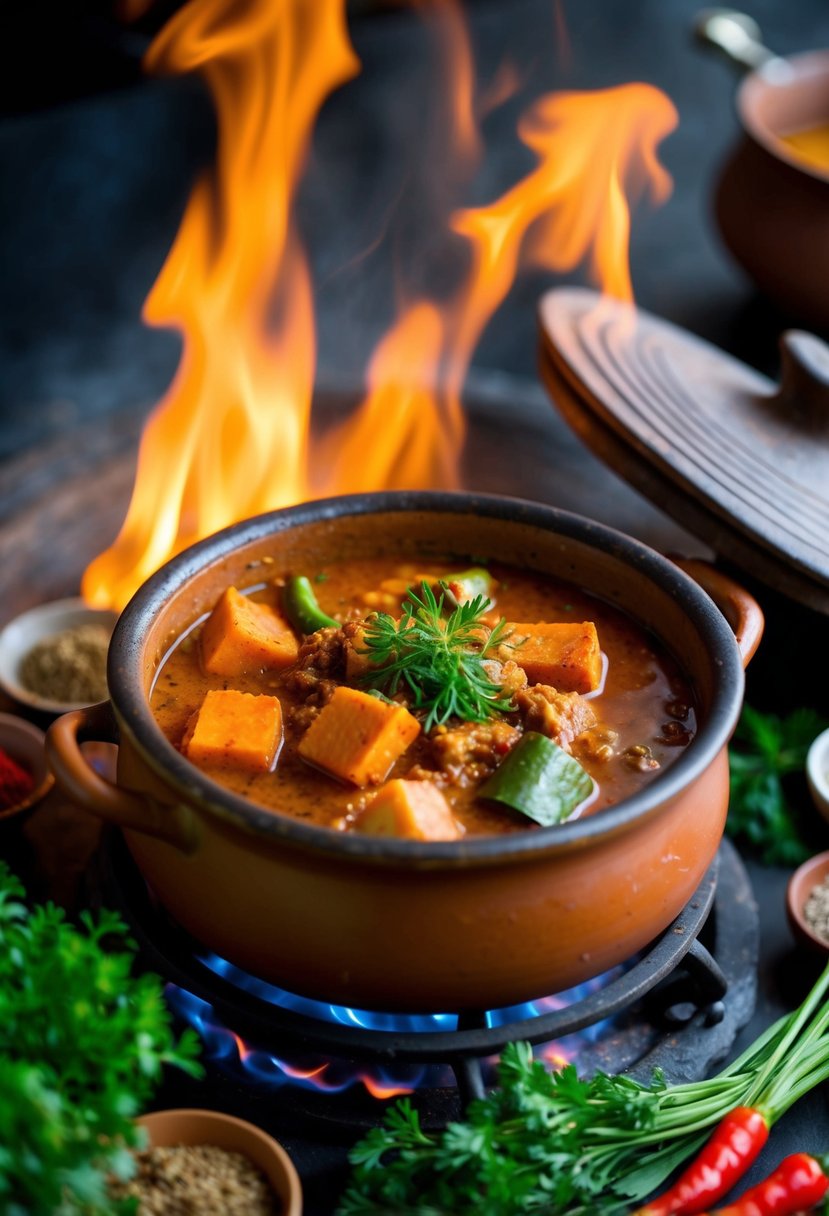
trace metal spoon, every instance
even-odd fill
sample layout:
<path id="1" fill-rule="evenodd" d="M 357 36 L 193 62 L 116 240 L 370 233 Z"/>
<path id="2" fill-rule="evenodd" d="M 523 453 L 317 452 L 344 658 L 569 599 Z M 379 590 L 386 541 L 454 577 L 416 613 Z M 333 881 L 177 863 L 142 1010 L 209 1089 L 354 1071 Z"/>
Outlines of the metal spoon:
<path id="1" fill-rule="evenodd" d="M 701 10 L 696 16 L 693 28 L 695 36 L 700 42 L 717 50 L 739 68 L 757 71 L 770 80 L 778 83 L 791 78 L 793 70 L 787 60 L 777 55 L 763 44 L 761 30 L 756 21 L 748 15 L 733 9 L 714 7 Z"/>

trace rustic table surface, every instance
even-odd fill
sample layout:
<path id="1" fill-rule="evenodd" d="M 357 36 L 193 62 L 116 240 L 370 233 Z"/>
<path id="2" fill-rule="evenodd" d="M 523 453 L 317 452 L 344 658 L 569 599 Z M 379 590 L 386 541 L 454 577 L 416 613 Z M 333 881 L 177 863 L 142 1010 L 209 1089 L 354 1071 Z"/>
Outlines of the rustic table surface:
<path id="1" fill-rule="evenodd" d="M 4 86 L 0 136 L 0 236 L 5 260 L 0 299 L 0 625 L 22 607 L 76 591 L 84 564 L 112 539 L 127 504 L 140 425 L 172 376 L 179 350 L 174 336 L 143 327 L 139 309 L 170 246 L 193 175 L 213 156 L 214 130 L 209 103 L 195 81 L 141 80 L 131 40 L 107 38 L 96 20 L 35 29 L 41 5 L 15 17 L 26 87 Z M 694 46 L 689 32 L 697 6 L 690 0 L 578 0 L 466 0 L 481 80 L 491 80 L 505 55 L 520 67 L 521 94 L 486 120 L 488 151 L 474 201 L 493 197 L 527 167 L 512 133 L 520 107 L 550 88 L 596 88 L 641 79 L 665 89 L 679 108 L 680 125 L 661 150 L 676 185 L 663 209 L 636 212 L 632 243 L 633 281 L 638 303 L 775 375 L 777 335 L 789 320 L 753 292 L 719 247 L 709 211 L 712 181 L 737 129 L 732 107 L 734 79 L 727 67 Z M 321 116 L 310 171 L 301 193 L 301 216 L 318 284 L 320 380 L 349 394 L 359 385 L 367 353 L 389 320 L 393 297 L 394 239 L 371 249 L 393 198 L 406 186 L 415 216 L 432 214 L 439 194 L 412 91 L 423 84 L 425 51 L 416 16 L 406 11 L 371 13 L 362 6 L 351 27 L 364 72 Z M 598 463 L 567 430 L 537 383 L 534 309 L 539 293 L 558 280 L 533 274 L 520 282 L 489 327 L 476 354 L 469 385 L 470 437 L 463 467 L 470 487 L 536 498 L 595 516 L 664 549 L 704 552 L 705 548 Z M 748 696 L 758 707 L 787 709 L 804 703 L 828 713 L 827 690 L 809 682 L 810 656 L 826 644 L 827 621 L 755 584 L 769 621 L 766 640 L 748 675 Z M 25 871 L 33 888 L 71 903 L 96 834 L 96 826 L 55 794 L 23 827 L 3 830 L 0 851 Z M 802 994 L 817 969 L 795 946 L 783 916 L 787 872 L 748 862 L 762 918 L 758 1010 L 741 1038 L 744 1043 Z M 750 6 L 770 45 L 782 53 L 829 44 L 829 13 L 824 0 L 757 0 Z M 816 1093 L 786 1115 L 751 1177 L 758 1177 L 788 1151 L 829 1149 L 829 1116 L 824 1093 Z M 310 1215 L 331 1211 L 342 1162 L 305 1147 Z M 402 217 L 396 238 L 421 243 L 424 265 L 440 261 L 439 238 Z M 244 1114 L 243 1093 L 213 1097 Z M 814 816 L 815 850 L 829 842 Z M 504 423 L 505 400 L 513 403 L 508 429 Z"/>

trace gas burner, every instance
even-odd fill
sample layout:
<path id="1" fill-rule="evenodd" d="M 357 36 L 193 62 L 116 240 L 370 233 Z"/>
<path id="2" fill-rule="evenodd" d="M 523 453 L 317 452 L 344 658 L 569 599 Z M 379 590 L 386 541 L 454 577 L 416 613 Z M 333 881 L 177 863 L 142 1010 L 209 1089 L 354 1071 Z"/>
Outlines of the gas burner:
<path id="1" fill-rule="evenodd" d="M 256 1053 L 278 1052 L 279 1058 L 315 1058 L 376 1067 L 385 1075 L 397 1065 L 410 1077 L 412 1065 L 450 1066 L 463 1104 L 484 1092 L 483 1062 L 517 1039 L 547 1045 L 592 1028 L 578 1048 L 578 1071 L 587 1075 L 599 1068 L 648 1080 L 657 1067 L 671 1084 L 699 1078 L 723 1058 L 755 1007 L 758 913 L 748 877 L 734 848 L 726 840 L 686 909 L 653 943 L 627 966 L 559 998 L 549 998 L 498 1011 L 467 1011 L 429 1018 L 400 1015 L 368 1015 L 294 997 L 209 956 L 203 947 L 172 921 L 154 899 L 119 834 L 110 833 L 101 849 L 98 877 L 101 901 L 121 910 L 141 948 L 143 960 L 186 995 L 209 1007 L 215 1020 L 231 1028 L 228 1038 L 256 1045 Z"/>

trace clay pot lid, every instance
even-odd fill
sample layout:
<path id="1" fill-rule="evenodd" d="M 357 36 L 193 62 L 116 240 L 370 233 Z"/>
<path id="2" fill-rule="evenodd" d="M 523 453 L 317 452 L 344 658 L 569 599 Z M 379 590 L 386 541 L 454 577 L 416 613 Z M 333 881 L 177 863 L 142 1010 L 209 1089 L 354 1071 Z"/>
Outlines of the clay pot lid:
<path id="1" fill-rule="evenodd" d="M 643 494 L 723 556 L 777 590 L 818 611 L 829 613 L 829 346 L 802 331 L 788 331 L 781 340 L 783 376 L 780 386 L 708 343 L 649 313 L 586 289 L 561 287 L 546 294 L 540 302 L 541 375 L 559 411 L 590 449 Z"/>

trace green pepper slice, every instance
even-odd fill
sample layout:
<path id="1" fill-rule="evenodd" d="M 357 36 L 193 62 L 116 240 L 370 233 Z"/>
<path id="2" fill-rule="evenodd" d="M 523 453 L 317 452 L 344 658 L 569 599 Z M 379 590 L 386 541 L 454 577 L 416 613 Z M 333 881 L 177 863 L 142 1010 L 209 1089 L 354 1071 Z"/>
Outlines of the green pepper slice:
<path id="1" fill-rule="evenodd" d="M 325 627 L 339 628 L 339 623 L 321 610 L 309 580 L 306 576 L 292 576 L 287 580 L 283 595 L 283 607 L 289 622 L 293 628 L 304 634 L 311 634 Z"/>
<path id="2" fill-rule="evenodd" d="M 576 760 L 546 736 L 536 732 L 527 732 L 478 792 L 480 797 L 504 804 L 522 813 L 544 827 L 564 822 L 591 794 L 594 786 L 592 778 Z"/>

